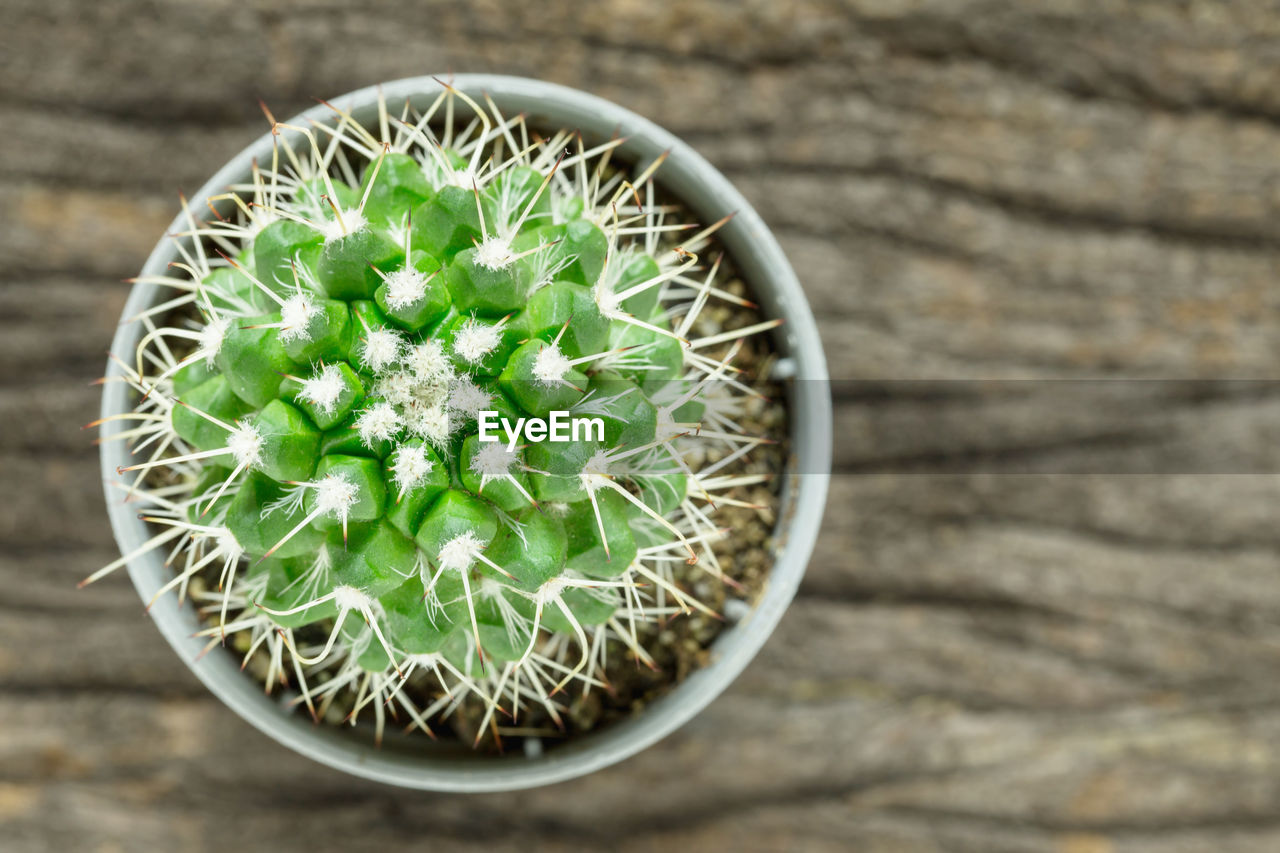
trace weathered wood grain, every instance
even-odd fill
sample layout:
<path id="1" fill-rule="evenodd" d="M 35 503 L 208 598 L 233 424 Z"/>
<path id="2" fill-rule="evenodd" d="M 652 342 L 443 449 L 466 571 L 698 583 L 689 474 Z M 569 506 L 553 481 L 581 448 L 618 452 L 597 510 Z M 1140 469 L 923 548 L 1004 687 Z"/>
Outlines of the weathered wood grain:
<path id="1" fill-rule="evenodd" d="M 803 0 L 799 2 L 405 3 L 13 0 L 0 33 L 0 494 L 0 836 L 5 850 L 308 849 L 581 849 L 1138 851 L 1267 850 L 1280 846 L 1280 476 L 1280 298 L 1280 3 L 1147 0 Z M 670 740 L 611 770 L 543 791 L 452 798 L 397 791 L 326 771 L 268 742 L 209 696 L 163 644 L 123 576 L 79 592 L 74 582 L 114 556 L 90 433 L 105 350 L 134 273 L 189 191 L 264 129 L 257 97 L 285 116 L 323 97 L 386 79 L 455 69 L 523 73 L 585 88 L 644 113 L 688 139 L 729 175 L 777 232 L 812 300 L 837 384 L 837 465 L 827 522 L 799 598 L 760 657 L 722 699 Z"/>

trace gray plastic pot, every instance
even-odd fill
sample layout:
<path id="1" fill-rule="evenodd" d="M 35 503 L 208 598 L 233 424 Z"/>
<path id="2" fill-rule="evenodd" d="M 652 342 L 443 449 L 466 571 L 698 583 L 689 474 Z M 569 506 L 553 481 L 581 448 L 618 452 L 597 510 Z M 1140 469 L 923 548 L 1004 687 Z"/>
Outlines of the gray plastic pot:
<path id="1" fill-rule="evenodd" d="M 711 662 L 633 718 L 549 749 L 539 755 L 484 756 L 424 739 L 394 738 L 377 749 L 366 730 L 313 724 L 307 715 L 292 713 L 241 670 L 235 653 L 219 648 L 199 658 L 204 643 L 191 635 L 201 627 L 191 604 L 179 606 L 173 594 L 162 597 L 149 613 L 177 654 L 215 695 L 258 729 L 297 752 L 349 773 L 401 786 L 442 791 L 500 791 L 544 785 L 586 774 L 620 761 L 668 735 L 713 701 L 747 665 L 773 630 L 797 590 L 817 534 L 828 489 L 832 431 L 827 369 L 814 320 L 793 270 L 760 217 L 722 175 L 685 143 L 638 115 L 592 95 L 542 81 L 494 75 L 456 75 L 452 85 L 476 98 L 487 92 L 506 115 L 524 112 L 535 127 L 579 129 L 589 140 L 606 140 L 617 130 L 629 140 L 615 156 L 619 162 L 647 163 L 667 149 L 671 156 L 657 174 L 657 183 L 683 201 L 705 224 L 736 210 L 737 215 L 718 235 L 767 316 L 785 318 L 774 341 L 793 377 L 789 399 L 793 460 L 783 491 L 774 566 L 760 602 L 717 637 Z M 267 133 L 226 164 L 191 200 L 191 210 L 205 209 L 205 199 L 248 177 L 252 160 L 270 160 L 271 138 Z M 115 536 L 123 554 L 133 552 L 148 538 L 147 527 L 109 485 L 105 497 Z M 149 601 L 172 574 L 155 551 L 128 563 L 129 574 L 143 601 Z M 441 85 L 429 76 L 397 81 L 381 86 L 390 104 L 408 99 L 423 107 L 439 94 Z M 377 88 L 369 87 L 330 101 L 370 125 L 376 123 Z M 131 294 L 122 316 L 132 317 L 165 298 L 162 289 L 138 286 Z M 127 463 L 124 442 L 103 443 L 101 463 L 104 482 L 117 479 L 116 468 Z M 132 407 L 124 382 L 105 385 L 102 416 L 128 411 Z M 141 274 L 162 275 L 177 253 L 167 237 L 155 247 Z M 111 348 L 117 354 L 133 353 L 143 331 L 139 323 L 120 325 Z M 309 118 L 328 120 L 333 112 L 319 105 L 289 122 L 301 125 Z M 124 427 L 110 421 L 103 430 L 104 438 Z M 111 377 L 121 372 L 113 361 L 106 371 Z M 182 231 L 183 223 L 176 218 L 169 231 Z"/>

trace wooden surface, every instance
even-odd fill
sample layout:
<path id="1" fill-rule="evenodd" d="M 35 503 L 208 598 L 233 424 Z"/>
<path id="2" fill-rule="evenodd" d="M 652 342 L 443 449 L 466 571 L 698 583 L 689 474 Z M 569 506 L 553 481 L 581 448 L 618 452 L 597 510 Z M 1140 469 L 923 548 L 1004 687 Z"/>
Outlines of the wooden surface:
<path id="1" fill-rule="evenodd" d="M 887 379 L 1275 378 L 1280 372 L 1280 5 L 1270 0 L 910 0 L 533 3 L 8 0 L 0 33 L 0 486 L 0 850 L 579 849 L 1112 851 L 1280 849 L 1280 388 L 1207 383 L 1135 418 L 1108 405 L 1044 407 L 959 382 L 952 393 L 874 384 Z M 800 596 L 757 661 L 712 708 L 659 746 L 593 777 L 523 794 L 462 797 L 397 791 L 321 768 L 265 739 L 207 694 L 158 637 L 123 575 L 79 593 L 74 582 L 114 556 L 88 433 L 105 351 L 132 275 L 188 191 L 263 130 L 256 98 L 287 116 L 312 101 L 381 80 L 451 70 L 518 72 L 582 87 L 641 112 L 683 136 L 731 176 L 776 231 L 812 299 L 835 378 L 874 381 L 837 388 L 838 465 L 824 531 Z"/>

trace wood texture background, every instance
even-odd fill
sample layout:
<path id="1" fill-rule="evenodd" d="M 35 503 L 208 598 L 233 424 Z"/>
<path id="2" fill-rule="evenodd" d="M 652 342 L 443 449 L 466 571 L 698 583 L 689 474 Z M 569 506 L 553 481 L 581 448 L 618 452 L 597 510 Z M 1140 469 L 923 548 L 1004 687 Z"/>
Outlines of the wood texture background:
<path id="1" fill-rule="evenodd" d="M 191 190 L 264 128 L 255 99 L 288 116 L 320 97 L 411 74 L 480 70 L 532 75 L 584 88 L 645 114 L 689 140 L 737 183 L 777 232 L 811 298 L 837 379 L 1276 378 L 1280 338 L 1280 5 L 1270 0 L 864 0 L 792 2 L 267 2 L 263 0 L 7 0 L 0 30 L 0 788 L 0 850 L 579 849 L 1127 851 L 1280 850 L 1280 388 L 1214 384 L 1168 400 L 1138 424 L 1103 404 L 1047 409 L 1004 394 L 911 394 L 911 386 L 842 391 L 837 404 L 838 465 L 824 531 L 799 598 L 758 660 L 706 713 L 658 746 L 608 771 L 548 789 L 496 796 L 442 796 L 393 790 L 321 768 L 268 741 L 207 694 L 158 637 L 123 575 L 81 593 L 74 582 L 116 554 L 103 509 L 94 451 L 78 427 L 95 416 L 97 376 L 132 275 L 176 210 L 176 190 Z"/>

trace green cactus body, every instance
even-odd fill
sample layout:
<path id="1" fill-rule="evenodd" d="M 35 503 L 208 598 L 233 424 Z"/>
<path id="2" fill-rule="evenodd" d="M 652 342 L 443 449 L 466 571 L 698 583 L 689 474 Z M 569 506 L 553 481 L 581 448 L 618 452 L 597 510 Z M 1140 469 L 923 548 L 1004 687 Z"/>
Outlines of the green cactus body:
<path id="1" fill-rule="evenodd" d="M 555 157 L 573 138 L 563 133 L 534 148 L 514 152 L 512 124 L 478 109 L 484 139 L 431 138 L 423 120 L 385 141 L 343 120 L 337 135 L 349 157 L 341 167 L 308 130 L 281 131 L 302 168 L 255 176 L 254 203 L 218 235 L 238 248 L 233 257 L 204 252 L 185 286 L 200 317 L 194 352 L 160 377 L 136 376 L 183 454 L 163 456 L 137 468 L 169 466 L 193 484 L 176 524 L 190 527 L 193 553 L 219 555 L 239 586 L 222 594 L 222 614 L 238 610 L 262 637 L 282 637 L 301 677 L 306 667 L 335 668 L 344 684 L 367 672 L 389 699 L 409 669 L 424 668 L 483 694 L 493 708 L 551 695 L 568 681 L 594 678 L 587 650 L 598 631 L 634 646 L 622 624 L 689 607 L 670 579 L 670 563 L 697 560 L 718 533 L 711 521 L 716 478 L 698 476 L 688 451 L 704 427 L 724 453 L 740 452 L 758 440 L 723 428 L 735 402 L 731 384 L 721 381 L 720 425 L 700 421 L 707 382 L 731 376 L 731 368 L 688 337 L 693 315 L 708 301 L 715 283 L 688 248 L 659 254 L 663 215 L 637 204 L 639 189 L 606 172 L 581 145 L 562 165 Z M 514 423 L 559 412 L 600 420 L 603 436 L 565 442 L 482 441 L 479 418 L 486 411 Z M 541 650 L 557 634 L 580 647 L 581 657 L 554 664 Z M 545 684 L 530 692 L 512 672 L 536 673 Z M 322 647 L 303 651 L 298 631 L 326 638 Z M 672 291 L 680 291 L 685 313 L 671 312 Z"/>

